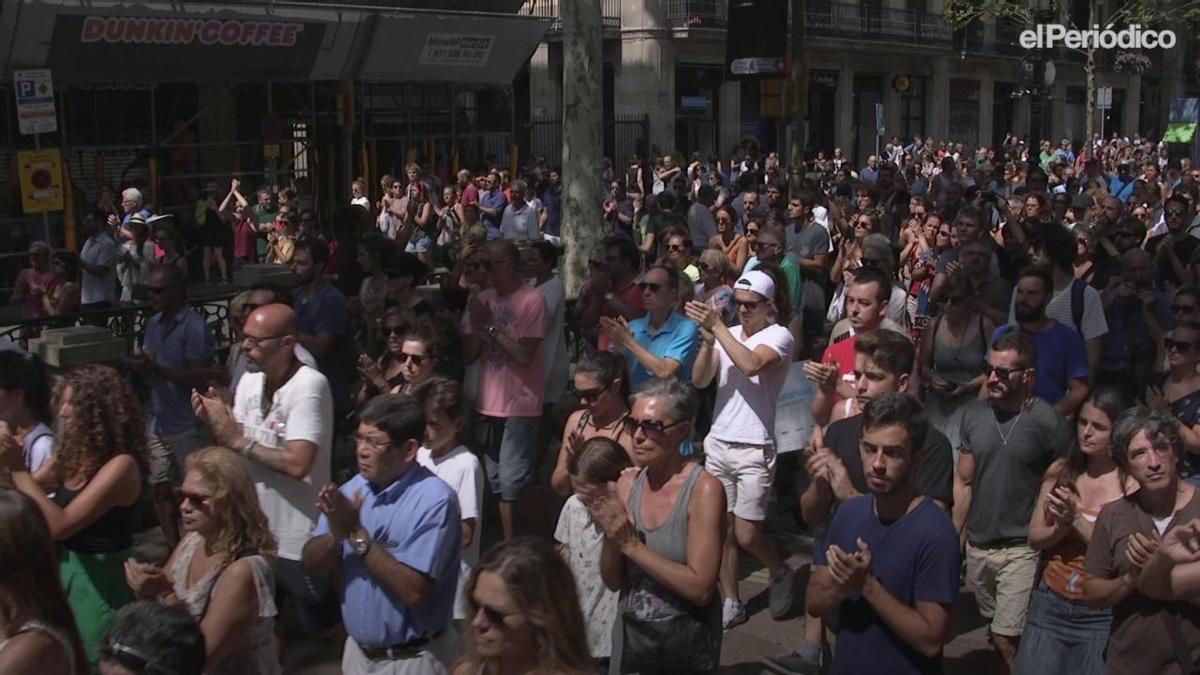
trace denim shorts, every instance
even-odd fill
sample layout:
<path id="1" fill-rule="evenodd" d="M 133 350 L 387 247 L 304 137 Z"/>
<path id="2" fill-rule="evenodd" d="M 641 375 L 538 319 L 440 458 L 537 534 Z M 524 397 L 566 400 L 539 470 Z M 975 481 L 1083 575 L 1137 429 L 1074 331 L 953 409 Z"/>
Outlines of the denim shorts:
<path id="1" fill-rule="evenodd" d="M 1088 607 L 1084 602 L 1066 598 L 1049 589 L 1042 581 L 1032 594 L 1025 628 L 1022 634 L 1014 671 L 1023 675 L 1098 675 L 1106 672 L 1104 654 L 1112 617 L 1111 610 Z"/>
<path id="2" fill-rule="evenodd" d="M 540 417 L 514 417 L 502 418 L 478 415 L 474 427 L 477 446 L 483 454 L 485 470 L 491 489 L 502 501 L 513 502 L 518 500 L 523 490 L 532 480 L 532 460 L 538 437 Z"/>

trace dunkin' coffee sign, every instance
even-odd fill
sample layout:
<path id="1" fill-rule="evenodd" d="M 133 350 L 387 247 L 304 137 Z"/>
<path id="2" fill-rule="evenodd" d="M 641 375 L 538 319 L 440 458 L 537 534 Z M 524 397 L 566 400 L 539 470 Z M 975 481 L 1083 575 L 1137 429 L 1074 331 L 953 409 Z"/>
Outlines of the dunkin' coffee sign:
<path id="1" fill-rule="evenodd" d="M 217 81 L 246 78 L 309 78 L 326 28 L 325 23 L 225 18 L 111 16 L 62 14 L 56 17 L 52 43 L 47 65 L 67 80 L 76 82 Z"/>
<path id="2" fill-rule="evenodd" d="M 87 16 L 83 20 L 80 38 L 81 43 L 189 45 L 292 47 L 296 45 L 298 36 L 305 28 L 304 23 L 290 22 L 203 19 Z"/>

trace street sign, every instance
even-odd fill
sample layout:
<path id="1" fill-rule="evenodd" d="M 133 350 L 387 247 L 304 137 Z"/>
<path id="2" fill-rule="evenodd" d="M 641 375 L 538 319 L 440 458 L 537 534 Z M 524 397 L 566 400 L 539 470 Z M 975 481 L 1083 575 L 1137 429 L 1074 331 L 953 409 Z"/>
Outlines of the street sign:
<path id="1" fill-rule="evenodd" d="M 64 196 L 60 150 L 54 148 L 18 152 L 19 179 L 23 212 L 29 214 L 64 210 Z"/>
<path id="2" fill-rule="evenodd" d="M 783 59 L 767 58 L 741 58 L 730 61 L 730 72 L 735 75 L 743 76 L 750 75 L 778 74 L 783 73 L 785 69 L 785 65 Z"/>
<path id="3" fill-rule="evenodd" d="M 22 135 L 31 135 L 43 133 L 52 133 L 57 131 L 57 119 L 54 93 L 50 69 L 14 70 L 14 82 L 19 130 Z"/>
<path id="4" fill-rule="evenodd" d="M 1104 110 L 1110 109 L 1112 106 L 1113 87 L 1099 87 L 1097 90 L 1096 104 L 1099 109 Z"/>

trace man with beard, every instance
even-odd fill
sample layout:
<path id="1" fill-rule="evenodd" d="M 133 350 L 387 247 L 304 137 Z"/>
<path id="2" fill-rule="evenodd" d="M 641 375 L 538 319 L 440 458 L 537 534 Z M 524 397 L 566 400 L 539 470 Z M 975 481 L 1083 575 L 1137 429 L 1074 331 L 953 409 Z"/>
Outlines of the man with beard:
<path id="1" fill-rule="evenodd" d="M 1051 405 L 1064 417 L 1072 417 L 1086 397 L 1089 388 L 1088 379 L 1091 373 L 1085 343 L 1078 332 L 1046 316 L 1045 311 L 1051 297 L 1053 285 L 1049 272 L 1039 267 L 1026 267 L 1020 274 L 1014 294 L 1014 323 L 1001 326 L 994 332 L 990 343 L 994 344 L 1003 336 L 1012 332 L 1022 332 L 1036 343 L 1036 377 L 1032 392 Z"/>
<path id="2" fill-rule="evenodd" d="M 294 604 L 300 631 L 307 637 L 317 636 L 332 623 L 331 588 L 323 577 L 307 577 L 301 566 L 302 551 L 317 523 L 318 489 L 330 482 L 334 415 L 332 395 L 327 379 L 317 370 L 299 363 L 295 350 L 300 336 L 297 315 L 283 304 L 268 304 L 251 311 L 244 326 L 242 348 L 247 360 L 247 373 L 240 379 L 232 408 L 213 391 L 192 393 L 192 405 L 196 415 L 210 426 L 218 444 L 232 449 L 244 455 L 270 530 L 279 543 L 276 561 L 277 603 Z"/>
<path id="3" fill-rule="evenodd" d="M 807 611 L 816 617 L 838 613 L 837 647 L 830 674 L 929 674 L 942 672 L 942 648 L 953 636 L 951 614 L 958 595 L 959 543 L 950 518 L 929 497 L 923 496 L 912 478 L 922 459 L 922 446 L 927 427 L 920 404 L 903 393 L 886 393 L 872 400 L 865 408 L 860 454 L 869 492 L 841 504 L 827 532 L 828 549 L 814 551 L 813 574 L 807 597 Z"/>
<path id="4" fill-rule="evenodd" d="M 1146 250 L 1154 254 L 1159 286 L 1164 288 L 1171 284 L 1176 287 L 1185 285 L 1189 276 L 1187 267 L 1196 249 L 1200 247 L 1200 239 L 1189 235 L 1188 229 L 1192 221 L 1192 205 L 1184 196 L 1177 193 L 1168 197 L 1164 204 L 1163 216 L 1166 226 L 1166 233 L 1152 238 L 1146 244 Z"/>
<path id="5" fill-rule="evenodd" d="M 353 350 L 347 338 L 349 308 L 345 296 L 335 287 L 326 281 L 323 272 L 329 257 L 329 248 L 319 240 L 297 241 L 291 269 L 298 286 L 293 292 L 293 303 L 299 326 L 298 342 L 316 357 L 320 372 L 328 379 L 333 395 L 336 419 L 342 420 L 350 410 L 353 378 L 355 371 Z"/>
<path id="6" fill-rule="evenodd" d="M 986 399 L 970 401 L 963 407 L 960 431 L 961 444 L 954 484 L 953 522 L 966 541 L 967 577 L 974 588 L 980 613 L 991 621 L 989 628 L 990 639 L 1011 672 L 1027 614 L 1027 604 L 1037 572 L 1038 554 L 1028 544 L 1028 525 L 1046 468 L 1067 446 L 1071 427 L 1051 405 L 1037 396 L 1031 384 L 1037 362 L 1037 380 L 1042 376 L 1041 349 L 1024 329 L 998 335 L 987 358 Z M 1058 326 L 1081 343 L 1074 349 L 1083 360 L 1082 340 L 1069 328 Z M 1022 276 L 1021 283 L 1039 284 L 1038 276 Z M 1040 308 L 1044 303 L 1044 297 L 1035 300 Z"/>

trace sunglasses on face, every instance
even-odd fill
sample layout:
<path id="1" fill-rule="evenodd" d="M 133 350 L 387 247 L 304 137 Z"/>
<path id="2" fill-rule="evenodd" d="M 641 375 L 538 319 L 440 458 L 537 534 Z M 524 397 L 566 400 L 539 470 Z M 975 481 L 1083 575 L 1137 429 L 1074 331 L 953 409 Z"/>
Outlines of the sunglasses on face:
<path id="1" fill-rule="evenodd" d="M 414 366 L 421 366 L 427 357 L 423 355 L 412 354 L 403 352 L 395 358 L 401 363 L 412 362 Z"/>
<path id="2" fill-rule="evenodd" d="M 707 263 L 702 262 L 698 264 L 698 268 L 702 271 L 706 272 L 711 270 L 712 266 Z"/>
<path id="3" fill-rule="evenodd" d="M 1171 338 L 1163 338 L 1164 349 L 1168 352 L 1173 351 L 1173 350 L 1182 353 L 1191 351 L 1195 345 L 1193 342 L 1176 340 Z"/>
<path id="4" fill-rule="evenodd" d="M 994 374 L 1001 380 L 1008 380 L 1013 374 L 1017 374 L 1029 370 L 1029 368 L 1009 368 L 995 367 L 990 365 L 984 365 L 983 373 L 989 378 Z"/>
<path id="5" fill-rule="evenodd" d="M 188 492 L 178 488 L 175 492 L 176 499 L 180 503 L 189 502 L 194 508 L 202 508 L 212 499 L 212 495 L 204 495 Z"/>
<path id="6" fill-rule="evenodd" d="M 1184 210 L 1174 209 L 1170 209 L 1165 212 L 1168 217 L 1182 217 L 1186 215 L 1186 213 Z"/>
<path id="7" fill-rule="evenodd" d="M 757 236 L 759 232 L 759 228 L 748 228 L 745 232 L 747 236 L 753 237 Z"/>
<path id="8" fill-rule="evenodd" d="M 881 263 L 880 259 L 868 258 L 865 257 L 861 259 L 861 267 L 879 267 Z"/>
<path id="9" fill-rule="evenodd" d="M 657 293 L 665 286 L 657 283 L 649 282 L 642 282 L 638 284 L 639 289 L 643 292 L 649 291 L 653 293 Z"/>
<path id="10" fill-rule="evenodd" d="M 489 624 L 500 626 L 504 625 L 504 620 L 509 616 L 515 616 L 523 613 L 519 611 L 509 613 L 505 613 L 495 608 L 480 602 L 473 602 L 476 607 L 476 614 L 481 610 Z"/>
<path id="11" fill-rule="evenodd" d="M 627 434 L 634 435 L 640 429 L 645 437 L 652 440 L 661 438 L 666 431 L 671 428 L 691 421 L 687 419 L 667 424 L 656 420 L 639 420 L 631 416 L 624 417 L 623 426 Z"/>
<path id="12" fill-rule="evenodd" d="M 763 301 L 746 301 L 735 299 L 733 301 L 739 308 L 744 308 L 748 311 L 752 312 L 758 309 L 759 306 L 763 304 Z"/>
<path id="13" fill-rule="evenodd" d="M 390 326 L 383 326 L 381 330 L 382 333 L 385 337 L 398 336 L 404 335 L 405 327 L 401 325 L 392 325 Z"/>
<path id="14" fill-rule="evenodd" d="M 580 389 L 572 384 L 568 388 L 571 393 L 582 402 L 591 402 L 596 400 L 608 390 L 608 386 L 600 386 L 590 389 Z"/>
<path id="15" fill-rule="evenodd" d="M 667 249 L 670 251 L 680 251 L 684 250 L 684 246 L 677 244 L 671 244 L 673 245 L 668 245 Z"/>

